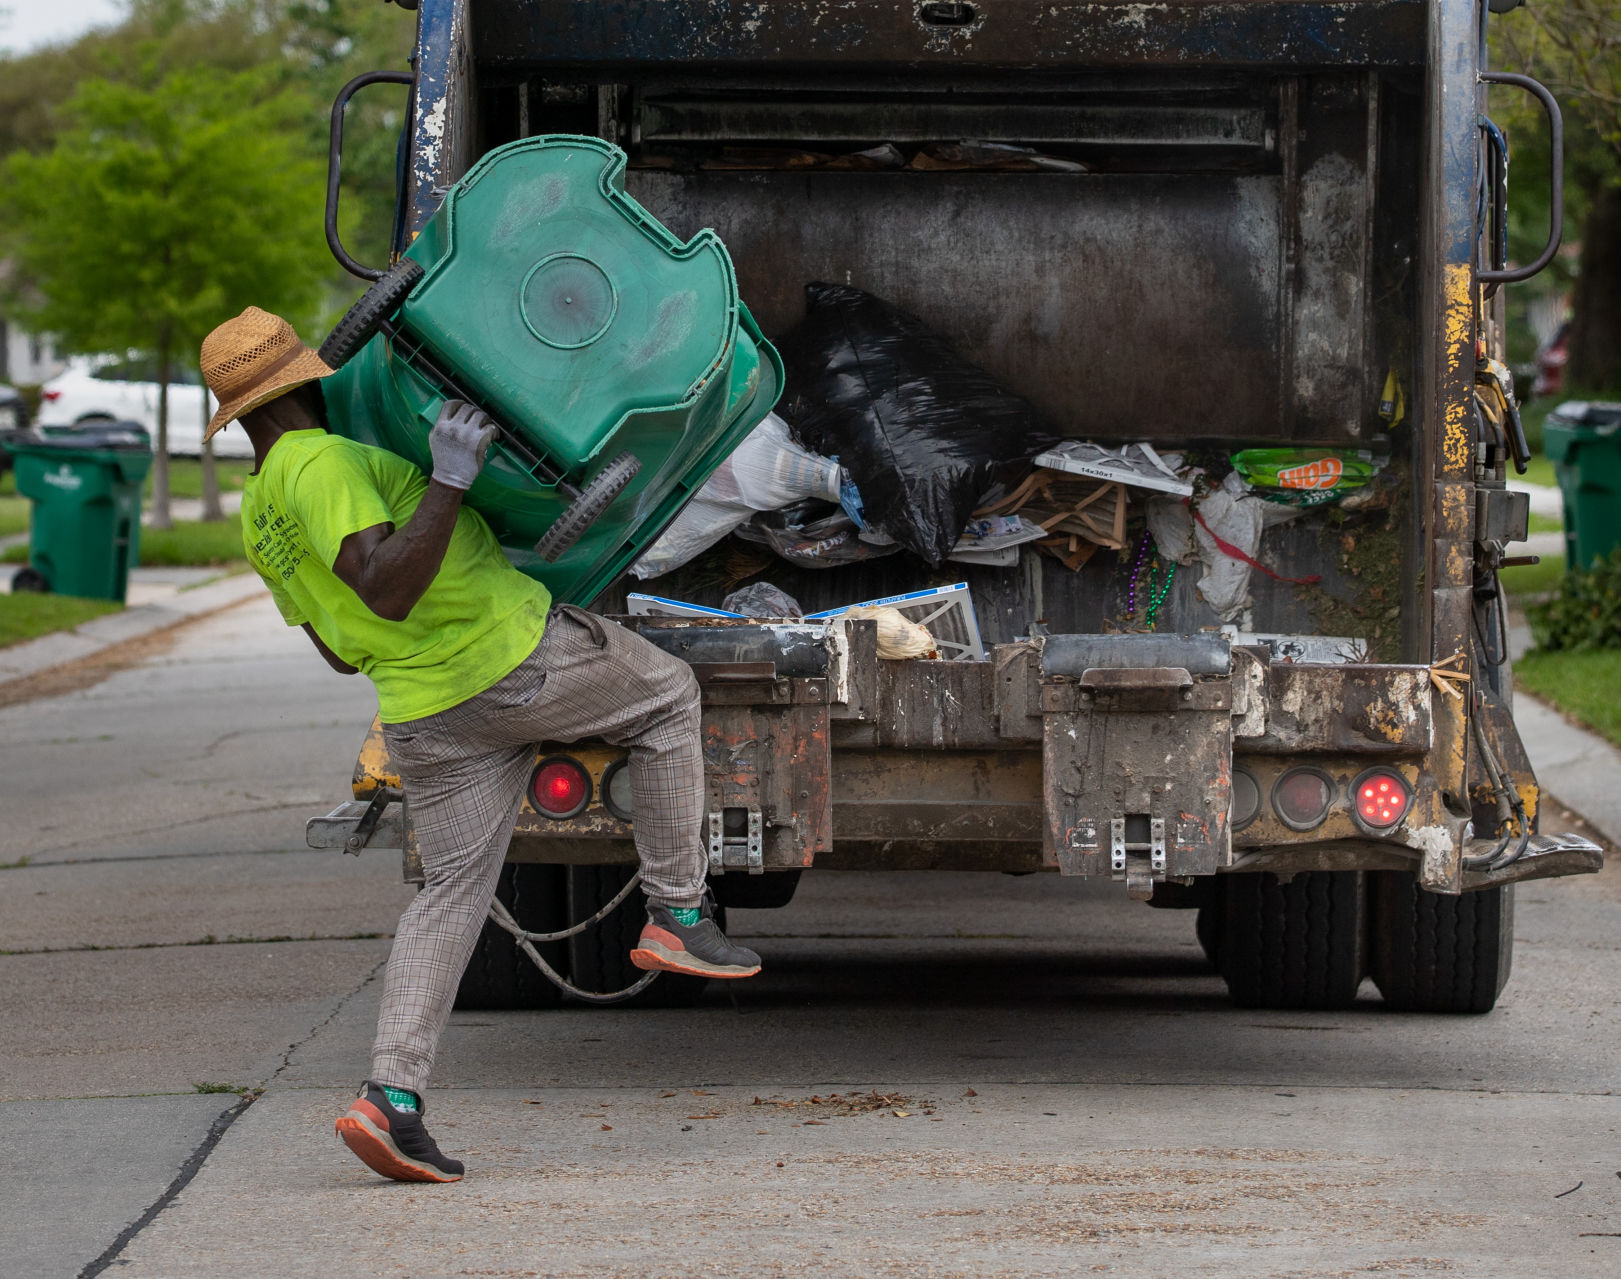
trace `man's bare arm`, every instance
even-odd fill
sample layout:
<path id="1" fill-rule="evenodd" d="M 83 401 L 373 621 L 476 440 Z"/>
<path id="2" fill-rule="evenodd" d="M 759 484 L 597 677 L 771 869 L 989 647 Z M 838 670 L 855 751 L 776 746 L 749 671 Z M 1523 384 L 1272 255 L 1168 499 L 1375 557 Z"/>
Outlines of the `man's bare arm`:
<path id="1" fill-rule="evenodd" d="M 303 623 L 302 628 L 326 661 L 334 670 L 341 674 L 351 674 L 358 673 L 358 668 L 345 662 L 332 651 L 320 638 L 309 623 Z"/>
<path id="2" fill-rule="evenodd" d="M 392 524 L 378 524 L 347 536 L 341 546 L 332 569 L 376 615 L 387 620 L 404 621 L 437 575 L 450 541 L 465 490 L 474 482 L 496 431 L 495 424 L 477 408 L 460 401 L 446 401 L 428 438 L 434 469 L 427 489 L 409 520 L 397 531 Z"/>
<path id="3" fill-rule="evenodd" d="M 375 525 L 345 537 L 333 566 L 333 573 L 350 587 L 372 612 L 387 620 L 404 621 L 438 573 L 452 536 L 463 495 L 461 490 L 432 481 L 409 521 L 397 531 L 391 523 Z"/>

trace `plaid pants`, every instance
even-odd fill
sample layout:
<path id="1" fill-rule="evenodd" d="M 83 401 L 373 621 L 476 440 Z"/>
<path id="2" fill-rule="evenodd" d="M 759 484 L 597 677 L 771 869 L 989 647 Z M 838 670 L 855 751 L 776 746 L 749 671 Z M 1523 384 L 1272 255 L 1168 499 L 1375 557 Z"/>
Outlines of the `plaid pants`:
<path id="1" fill-rule="evenodd" d="M 691 908 L 701 899 L 707 862 L 699 841 L 705 793 L 699 739 L 700 697 L 691 668 L 621 626 L 570 606 L 557 606 L 534 653 L 493 687 L 443 712 L 384 727 L 385 742 L 403 781 L 411 821 L 420 847 L 425 885 L 402 916 L 388 962 L 372 1063 L 373 1080 L 422 1092 L 460 980 L 486 917 L 538 744 L 598 737 L 628 748 L 637 847 L 648 899 L 670 906 Z"/>

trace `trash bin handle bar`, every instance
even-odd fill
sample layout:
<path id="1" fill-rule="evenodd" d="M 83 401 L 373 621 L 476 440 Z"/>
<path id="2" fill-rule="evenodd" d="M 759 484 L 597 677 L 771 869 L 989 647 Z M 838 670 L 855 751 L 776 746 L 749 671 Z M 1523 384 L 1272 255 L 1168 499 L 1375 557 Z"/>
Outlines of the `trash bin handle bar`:
<path id="1" fill-rule="evenodd" d="M 571 501 L 579 497 L 580 489 L 570 483 L 519 435 L 505 426 L 493 414 L 489 414 L 478 399 L 461 388 L 454 378 L 433 362 L 420 345 L 413 342 L 405 361 L 428 376 L 448 398 L 459 399 L 484 411 L 496 428 L 498 444 L 504 447 L 541 483 L 554 486 Z M 399 344 L 401 335 L 392 322 L 384 321 L 378 330 L 393 343 Z"/>
<path id="2" fill-rule="evenodd" d="M 1511 283 L 1527 280 L 1542 271 L 1553 258 L 1561 243 L 1563 230 L 1563 124 L 1561 111 L 1553 94 L 1542 84 L 1530 76 L 1514 72 L 1482 71 L 1478 78 L 1485 83 L 1510 85 L 1524 89 L 1540 101 L 1548 118 L 1550 130 L 1550 229 L 1545 247 L 1536 260 L 1527 266 L 1509 269 L 1477 270 L 1477 279 L 1483 283 Z"/>
<path id="3" fill-rule="evenodd" d="M 349 100 L 359 89 L 375 83 L 390 83 L 414 86 L 417 78 L 413 72 L 389 71 L 372 71 L 357 76 L 344 85 L 334 102 L 331 114 L 328 170 L 325 209 L 325 236 L 330 249 L 340 266 L 357 277 L 373 281 L 383 278 L 387 270 L 367 267 L 356 261 L 342 245 L 338 229 L 338 212 L 344 115 Z"/>

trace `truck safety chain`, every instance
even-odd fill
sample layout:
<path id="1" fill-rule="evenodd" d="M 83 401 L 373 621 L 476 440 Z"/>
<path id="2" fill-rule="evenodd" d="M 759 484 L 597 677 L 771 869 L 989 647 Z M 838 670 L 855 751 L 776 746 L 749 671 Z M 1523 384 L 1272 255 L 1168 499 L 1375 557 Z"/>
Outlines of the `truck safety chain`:
<path id="1" fill-rule="evenodd" d="M 649 971 L 634 984 L 617 992 L 606 993 L 588 992 L 574 985 L 555 971 L 535 948 L 535 944 L 559 941 L 572 937 L 599 923 L 620 906 L 641 883 L 642 877 L 639 869 L 614 898 L 590 918 L 563 930 L 549 933 L 534 933 L 523 929 L 500 899 L 492 899 L 489 911 L 490 920 L 514 937 L 520 949 L 558 989 L 585 1002 L 602 1005 L 618 1003 L 630 998 L 647 988 L 659 975 L 658 971 Z"/>

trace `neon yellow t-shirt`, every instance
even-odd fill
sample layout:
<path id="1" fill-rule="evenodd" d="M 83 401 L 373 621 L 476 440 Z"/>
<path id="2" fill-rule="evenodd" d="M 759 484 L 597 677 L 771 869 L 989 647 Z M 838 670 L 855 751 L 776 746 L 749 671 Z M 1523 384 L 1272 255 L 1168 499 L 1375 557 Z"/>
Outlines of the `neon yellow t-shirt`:
<path id="1" fill-rule="evenodd" d="M 445 710 L 493 686 L 534 650 L 544 630 L 551 595 L 544 586 L 520 573 L 507 561 L 485 520 L 463 505 L 439 572 L 404 622 L 389 621 L 373 613 L 331 569 L 346 536 L 378 524 L 405 525 L 427 489 L 428 481 L 415 466 L 394 454 L 315 429 L 286 433 L 273 444 L 261 470 L 245 482 L 241 522 L 247 558 L 265 581 L 283 618 L 293 627 L 307 623 L 337 656 L 366 674 L 377 687 L 382 721 L 395 724 Z"/>

